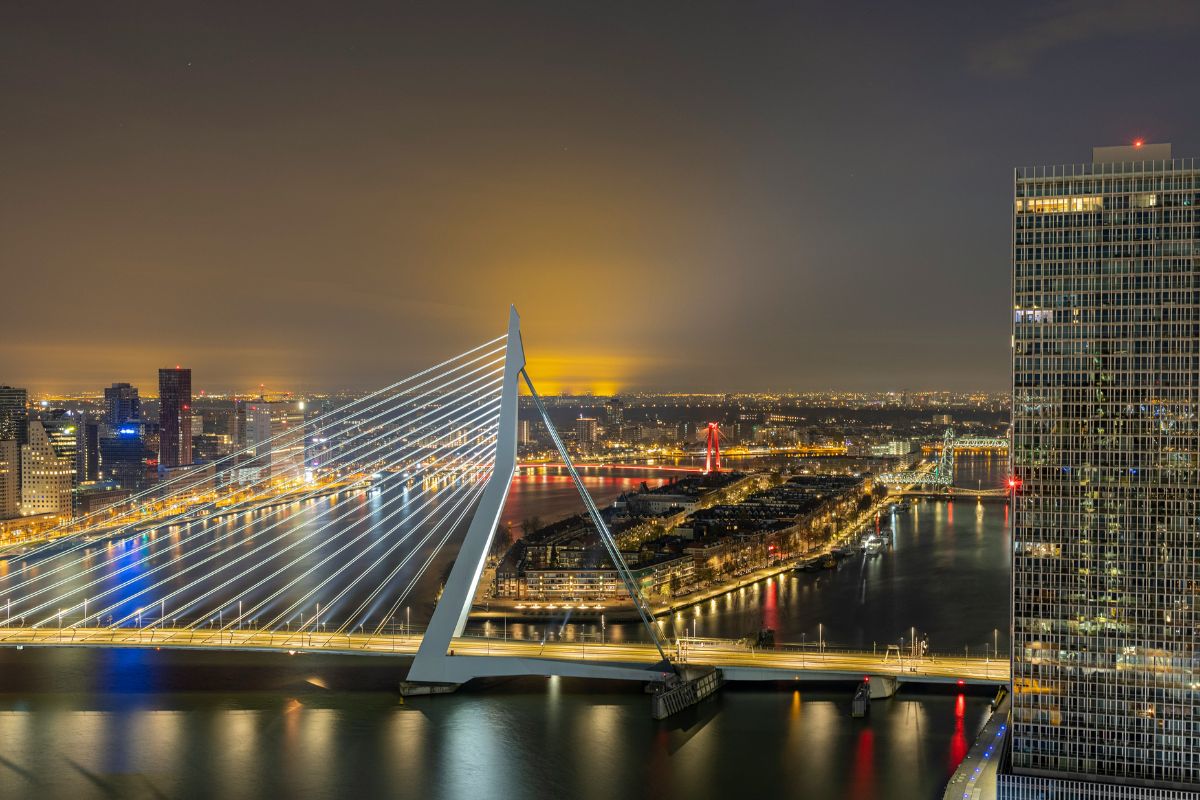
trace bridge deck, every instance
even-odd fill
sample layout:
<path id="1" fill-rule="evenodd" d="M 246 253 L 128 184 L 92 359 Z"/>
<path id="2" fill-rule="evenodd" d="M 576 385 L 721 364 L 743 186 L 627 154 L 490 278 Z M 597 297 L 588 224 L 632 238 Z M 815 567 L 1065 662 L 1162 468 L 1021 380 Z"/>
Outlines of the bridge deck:
<path id="1" fill-rule="evenodd" d="M 961 680 L 973 683 L 1000 684 L 1009 682 L 1009 664 L 981 658 L 947 657 L 896 660 L 868 652 L 838 651 L 749 649 L 732 642 L 709 640 L 701 646 L 686 647 L 677 662 L 720 666 L 727 680 L 761 681 L 768 680 L 856 680 L 866 675 L 891 676 L 902 682 L 951 683 Z M 421 642 L 421 635 L 297 633 L 233 630 L 136 629 L 58 629 L 0 628 L 0 647 L 33 646 L 116 647 L 259 651 L 289 653 L 309 652 L 382 656 L 415 655 Z M 461 636 L 451 642 L 459 678 L 520 674 L 557 674 L 649 680 L 654 676 L 646 671 L 660 660 L 653 645 L 636 643 L 548 642 Z"/>

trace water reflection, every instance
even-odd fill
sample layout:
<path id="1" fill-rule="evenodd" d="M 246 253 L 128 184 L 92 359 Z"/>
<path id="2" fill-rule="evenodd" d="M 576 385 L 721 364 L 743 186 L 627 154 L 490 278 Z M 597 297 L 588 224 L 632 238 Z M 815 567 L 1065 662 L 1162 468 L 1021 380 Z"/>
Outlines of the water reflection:
<path id="1" fill-rule="evenodd" d="M 963 740 L 970 740 L 986 709 L 986 698 L 933 693 L 874 703 L 867 720 L 849 718 L 850 688 L 809 692 L 732 688 L 693 714 L 659 725 L 648 720 L 648 701 L 639 686 L 596 686 L 568 680 L 520 679 L 399 705 L 394 690 L 397 666 L 388 659 L 290 658 L 268 654 L 223 654 L 221 660 L 198 654 L 144 652 L 118 672 L 109 661 L 114 651 L 0 651 L 0 674 L 6 678 L 0 700 L 0 798 L 84 798 L 96 796 L 197 798 L 318 797 L 484 798 L 775 796 L 785 786 L 815 800 L 860 796 L 884 799 L 936 797 Z M 157 691 L 115 691 L 116 684 L 170 687 Z M 43 676 L 36 687 L 22 686 L 20 677 L 31 671 Z"/>

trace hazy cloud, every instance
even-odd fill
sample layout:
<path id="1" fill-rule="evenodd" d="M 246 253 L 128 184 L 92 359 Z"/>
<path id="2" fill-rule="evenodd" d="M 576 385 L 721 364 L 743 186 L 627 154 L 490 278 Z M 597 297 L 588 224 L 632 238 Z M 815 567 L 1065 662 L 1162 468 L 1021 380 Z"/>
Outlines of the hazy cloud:
<path id="1" fill-rule="evenodd" d="M 1200 23 L 1200 4 L 1190 0 L 1064 0 L 1056 3 L 1038 4 L 1032 12 L 1026 14 L 1019 29 L 986 43 L 972 54 L 972 64 L 980 72 L 998 77 L 1012 77 L 1030 73 L 1047 53 L 1057 48 L 1089 42 L 1102 42 L 1148 34 L 1177 36 L 1189 33 Z"/>

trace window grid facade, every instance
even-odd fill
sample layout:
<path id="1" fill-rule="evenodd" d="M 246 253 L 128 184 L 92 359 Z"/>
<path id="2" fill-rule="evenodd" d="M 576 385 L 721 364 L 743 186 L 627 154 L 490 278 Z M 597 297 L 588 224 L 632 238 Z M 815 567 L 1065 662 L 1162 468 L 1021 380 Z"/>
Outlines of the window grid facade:
<path id="1" fill-rule="evenodd" d="M 1100 784 L 1088 782 L 1012 775 L 1000 775 L 998 779 L 999 785 L 999 796 L 1007 800 L 1200 800 L 1200 795 L 1189 791 L 1140 787 L 1117 784 Z"/>
<path id="2" fill-rule="evenodd" d="M 1014 502 L 1012 770 L 1009 797 L 1193 797 L 1185 794 L 1104 793 L 1051 792 L 1029 775 L 1058 776 L 1182 790 L 1200 788 L 1200 738 L 1197 613 L 1200 512 L 1200 280 L 1196 268 L 1200 253 L 1200 162 L 1179 159 L 1020 169 L 1015 173 L 1013 231 L 1013 469 L 1021 487 Z"/>

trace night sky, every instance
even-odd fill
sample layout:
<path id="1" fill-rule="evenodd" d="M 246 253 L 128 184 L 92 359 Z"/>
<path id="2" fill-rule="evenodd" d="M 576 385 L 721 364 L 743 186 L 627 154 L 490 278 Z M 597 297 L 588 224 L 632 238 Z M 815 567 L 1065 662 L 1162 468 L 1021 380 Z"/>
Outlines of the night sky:
<path id="1" fill-rule="evenodd" d="M 90 389 L 128 379 L 152 391 L 157 366 L 191 365 L 197 390 L 366 388 L 385 383 L 502 332 L 509 302 L 519 306 L 533 376 L 546 390 L 1003 389 L 1007 386 L 1011 175 L 1016 165 L 1087 161 L 1092 145 L 1170 140 L 1177 156 L 1200 156 L 1196 45 L 1200 3 L 997 3 L 605 2 L 371 4 L 9 3 L 0 14 L 0 299 L 0 381 L 40 391 Z"/>

